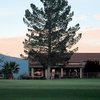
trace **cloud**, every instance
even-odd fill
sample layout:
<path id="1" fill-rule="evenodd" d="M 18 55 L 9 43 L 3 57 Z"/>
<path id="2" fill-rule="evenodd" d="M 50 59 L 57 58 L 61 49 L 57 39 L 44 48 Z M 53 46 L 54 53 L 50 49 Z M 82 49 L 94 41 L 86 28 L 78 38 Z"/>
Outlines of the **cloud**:
<path id="1" fill-rule="evenodd" d="M 24 41 L 25 37 L 23 36 L 24 37 L 19 37 L 5 38 L 0 38 L 0 53 L 12 56 L 19 57 L 20 57 L 20 54 L 23 53 L 23 49 L 24 50 L 22 42 Z"/>
<path id="2" fill-rule="evenodd" d="M 83 29 L 82 28 L 79 32 L 83 33 L 82 36 L 81 40 L 78 42 L 76 46 L 80 47 L 79 48 L 79 51 L 77 52 L 100 52 L 100 26 L 98 27 L 87 27 Z"/>
<path id="3" fill-rule="evenodd" d="M 92 52 L 90 53 L 97 52 L 95 53 L 100 52 L 100 26 L 98 27 L 85 27 L 84 29 L 80 29 L 78 32 L 78 33 L 82 33 L 82 38 L 80 40 L 74 47 L 77 47 L 78 45 L 79 49 L 78 52 Z M 26 37 L 27 36 L 18 36 L 20 37 L 5 38 L 0 38 L 0 53 L 6 54 L 11 56 L 20 57 L 21 52 L 23 54 L 24 49 L 23 46 L 22 42 L 23 42 Z"/>
<path id="4" fill-rule="evenodd" d="M 99 13 L 94 16 L 97 20 L 100 20 L 100 13 Z"/>

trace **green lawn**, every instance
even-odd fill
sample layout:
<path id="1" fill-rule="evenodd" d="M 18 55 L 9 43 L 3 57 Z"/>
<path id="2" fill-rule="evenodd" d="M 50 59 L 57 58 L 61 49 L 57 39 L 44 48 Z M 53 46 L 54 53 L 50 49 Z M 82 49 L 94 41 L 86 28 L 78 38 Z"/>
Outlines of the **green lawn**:
<path id="1" fill-rule="evenodd" d="M 0 100 L 100 100 L 100 79 L 66 79 L 64 80 L 0 80 Z"/>

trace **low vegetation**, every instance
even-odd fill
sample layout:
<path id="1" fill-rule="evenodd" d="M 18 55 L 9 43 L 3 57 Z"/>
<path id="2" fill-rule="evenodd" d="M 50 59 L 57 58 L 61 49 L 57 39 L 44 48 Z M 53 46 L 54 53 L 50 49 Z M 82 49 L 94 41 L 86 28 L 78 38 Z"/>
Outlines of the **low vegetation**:
<path id="1" fill-rule="evenodd" d="M 19 64 L 18 64 L 15 62 L 11 61 L 7 62 L 9 61 L 5 61 L 3 65 L 1 66 L 2 68 L 0 70 L 0 76 L 1 74 L 2 78 L 7 79 L 13 79 L 14 77 L 14 75 L 12 74 L 20 72 L 19 71 Z M 3 76 L 4 76 L 4 77 L 3 78 Z"/>
<path id="2" fill-rule="evenodd" d="M 0 80 L 0 100 L 100 100 L 100 79 L 67 79 L 65 80 Z"/>

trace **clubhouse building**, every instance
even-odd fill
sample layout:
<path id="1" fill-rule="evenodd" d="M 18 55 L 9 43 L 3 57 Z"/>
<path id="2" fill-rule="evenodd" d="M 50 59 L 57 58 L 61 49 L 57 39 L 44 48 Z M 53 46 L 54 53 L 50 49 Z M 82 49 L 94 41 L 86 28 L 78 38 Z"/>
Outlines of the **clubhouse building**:
<path id="1" fill-rule="evenodd" d="M 90 60 L 96 60 L 100 61 L 100 53 L 75 53 L 75 55 L 74 53 L 69 61 L 69 63 L 64 66 L 63 66 L 60 64 L 59 64 L 56 66 L 51 66 L 50 69 L 50 75 L 51 79 L 55 79 L 66 78 L 83 78 L 84 76 L 83 72 L 85 65 L 85 61 Z M 42 66 L 39 62 L 34 60 L 34 61 L 30 59 L 29 60 L 29 64 L 28 62 L 29 66 L 29 73 L 30 77 L 34 78 L 32 79 L 41 78 L 47 78 L 47 69 Z"/>

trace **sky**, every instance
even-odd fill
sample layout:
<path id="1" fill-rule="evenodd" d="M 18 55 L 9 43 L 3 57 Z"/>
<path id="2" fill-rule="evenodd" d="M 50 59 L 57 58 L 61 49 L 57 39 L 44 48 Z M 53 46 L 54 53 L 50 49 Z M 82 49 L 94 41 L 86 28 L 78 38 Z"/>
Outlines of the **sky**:
<path id="1" fill-rule="evenodd" d="M 30 3 L 34 3 L 36 6 L 40 8 L 42 4 L 41 4 L 40 0 L 1 0 L 0 3 L 0 53 L 1 53 L 13 56 L 19 57 L 20 53 L 24 50 L 22 42 L 24 41 L 27 30 L 27 26 L 24 24 L 23 19 L 25 12 L 26 9 L 30 9 Z M 80 47 L 79 48 L 78 52 L 100 52 L 100 0 L 68 0 L 69 5 L 71 5 L 71 11 L 75 11 L 74 12 L 73 20 L 69 23 L 69 27 L 72 26 L 73 26 L 78 23 L 80 24 L 80 30 L 77 32 L 81 33 L 80 32 L 82 33 L 82 37 L 80 41 L 78 42 L 76 46 Z"/>

